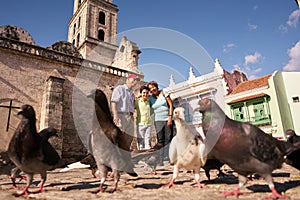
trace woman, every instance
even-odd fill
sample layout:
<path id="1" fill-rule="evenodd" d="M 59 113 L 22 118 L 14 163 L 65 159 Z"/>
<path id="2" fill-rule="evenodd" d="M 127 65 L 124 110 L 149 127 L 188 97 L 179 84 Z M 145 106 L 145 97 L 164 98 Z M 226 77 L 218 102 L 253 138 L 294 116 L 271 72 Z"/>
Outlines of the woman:
<path id="1" fill-rule="evenodd" d="M 153 110 L 154 114 L 154 125 L 156 130 L 157 138 L 157 143 L 154 148 L 156 149 L 160 149 L 164 147 L 170 143 L 173 136 L 173 123 L 172 119 L 173 111 L 173 103 L 167 91 L 165 90 L 159 90 L 157 82 L 153 81 L 152 81 L 147 84 L 147 86 L 152 94 L 149 98 L 150 104 Z M 168 159 L 168 147 L 166 147 L 162 153 L 161 158 L 167 157 Z"/>

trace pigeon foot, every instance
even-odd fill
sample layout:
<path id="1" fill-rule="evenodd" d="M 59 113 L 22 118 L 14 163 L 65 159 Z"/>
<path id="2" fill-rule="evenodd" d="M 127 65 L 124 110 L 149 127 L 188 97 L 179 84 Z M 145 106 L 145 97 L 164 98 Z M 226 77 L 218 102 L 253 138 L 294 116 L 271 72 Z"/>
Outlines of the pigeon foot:
<path id="1" fill-rule="evenodd" d="M 274 199 L 286 199 L 287 197 L 287 196 L 279 194 L 274 187 L 272 189 L 271 187 L 272 195 L 265 197 L 265 200 Z"/>
<path id="2" fill-rule="evenodd" d="M 15 197 L 19 197 L 24 195 L 28 195 L 29 193 L 28 188 L 26 188 L 20 193 L 18 192 L 14 194 Z"/>
<path id="3" fill-rule="evenodd" d="M 103 184 L 100 184 L 99 188 L 93 191 L 91 191 L 91 193 L 96 194 L 100 192 L 104 192 Z"/>
<path id="4" fill-rule="evenodd" d="M 201 184 L 198 180 L 197 184 L 196 184 L 192 187 L 199 188 L 206 188 L 206 185 L 205 184 Z"/>
<path id="5" fill-rule="evenodd" d="M 240 188 L 239 187 L 234 190 L 229 192 L 224 192 L 224 197 L 226 198 L 228 196 L 236 196 L 237 198 L 241 195 L 242 195 L 246 194 L 244 192 L 240 192 Z"/>
<path id="6" fill-rule="evenodd" d="M 173 187 L 177 187 L 179 186 L 175 184 L 174 181 L 173 179 L 171 182 L 163 186 L 166 187 L 171 188 L 173 185 Z"/>

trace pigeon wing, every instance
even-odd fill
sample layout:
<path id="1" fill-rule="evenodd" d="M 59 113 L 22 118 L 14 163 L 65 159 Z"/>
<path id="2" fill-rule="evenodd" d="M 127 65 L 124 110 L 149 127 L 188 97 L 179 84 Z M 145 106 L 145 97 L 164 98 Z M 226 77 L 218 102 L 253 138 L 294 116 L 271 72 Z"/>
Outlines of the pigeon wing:
<path id="1" fill-rule="evenodd" d="M 171 164 L 175 164 L 177 161 L 177 155 L 178 157 L 177 153 L 176 144 L 177 140 L 176 139 L 176 135 L 172 140 L 169 147 L 169 156 L 170 162 Z"/>

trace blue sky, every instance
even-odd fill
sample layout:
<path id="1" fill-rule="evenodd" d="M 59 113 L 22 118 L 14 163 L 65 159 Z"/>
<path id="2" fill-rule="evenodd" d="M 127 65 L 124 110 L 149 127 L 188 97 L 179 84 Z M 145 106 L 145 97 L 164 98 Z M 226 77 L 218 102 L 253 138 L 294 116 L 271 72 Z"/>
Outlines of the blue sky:
<path id="1" fill-rule="evenodd" d="M 206 61 L 200 62 L 208 58 L 199 57 L 199 63 L 190 60 L 189 55 L 195 54 L 197 56 L 199 52 L 195 52 L 193 48 L 189 49 L 189 41 L 195 41 L 210 56 L 212 60 L 219 59 L 223 68 L 230 72 L 235 68 L 239 67 L 250 79 L 272 73 L 276 70 L 287 71 L 300 71 L 300 10 L 294 0 L 217 0 L 213 1 L 205 0 L 189 0 L 185 1 L 173 0 L 153 0 L 149 1 L 133 0 L 128 1 L 120 0 L 114 0 L 113 3 L 119 7 L 118 20 L 118 34 L 141 28 L 154 27 L 180 34 L 186 37 L 188 41 L 180 39 L 174 41 L 174 45 L 182 48 L 182 53 L 175 55 L 173 51 L 164 50 L 157 48 L 142 48 L 139 60 L 140 70 L 144 72 L 146 81 L 158 79 L 168 83 L 170 74 L 179 73 L 179 78 L 175 76 L 175 82 L 181 81 L 180 76 L 184 81 L 188 76 L 191 65 L 196 75 L 206 73 Z M 32 36 L 38 45 L 46 47 L 58 41 L 67 40 L 68 22 L 73 12 L 73 0 L 54 0 L 50 1 L 32 0 L 21 1 L 17 0 L 1 1 L 0 14 L 0 25 L 17 25 L 27 30 Z M 128 38 L 135 42 L 140 41 L 133 36 Z M 149 36 L 145 33 L 144 38 Z"/>

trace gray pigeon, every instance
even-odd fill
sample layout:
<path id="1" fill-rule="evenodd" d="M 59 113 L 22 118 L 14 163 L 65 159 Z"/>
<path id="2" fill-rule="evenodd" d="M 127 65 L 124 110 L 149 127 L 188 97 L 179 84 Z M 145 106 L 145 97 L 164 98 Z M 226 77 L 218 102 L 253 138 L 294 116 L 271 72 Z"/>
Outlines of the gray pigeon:
<path id="1" fill-rule="evenodd" d="M 45 129 L 41 131 L 41 135 L 37 133 L 36 126 L 36 119 L 35 112 L 32 106 L 28 105 L 23 105 L 18 115 L 22 115 L 22 119 L 17 128 L 10 142 L 8 150 L 8 154 L 13 163 L 17 166 L 16 167 L 25 173 L 27 177 L 27 185 L 21 193 L 16 193 L 15 196 L 21 196 L 29 193 L 28 189 L 32 182 L 34 174 L 40 174 L 42 179 L 39 189 L 30 193 L 38 193 L 43 191 L 43 186 L 46 180 L 48 170 L 53 170 L 61 164 L 61 160 L 58 154 L 48 141 L 48 138 L 56 134 L 57 130 L 50 128 Z"/>
<path id="2" fill-rule="evenodd" d="M 124 171 L 130 175 L 136 177 L 137 175 L 133 169 L 134 166 L 131 160 L 130 148 L 131 142 L 127 142 L 132 140 L 131 136 L 123 132 L 114 124 L 113 119 L 111 114 L 106 96 L 102 90 L 96 89 L 92 94 L 88 95 L 89 98 L 93 98 L 95 102 L 95 108 L 96 116 L 93 127 L 91 141 L 93 155 L 96 161 L 100 176 L 101 179 L 99 188 L 92 193 L 97 193 L 104 190 L 103 186 L 107 176 L 109 170 L 112 170 L 114 177 L 114 182 L 115 184 L 113 189 L 108 192 L 113 192 L 117 190 L 118 184 L 120 177 L 120 171 Z"/>
<path id="3" fill-rule="evenodd" d="M 131 153 L 132 161 L 133 164 L 137 164 L 140 160 L 141 161 L 145 162 L 146 165 L 151 168 L 151 172 L 150 173 L 155 175 L 157 174 L 156 169 L 157 166 L 160 161 L 161 163 L 160 156 L 161 155 L 159 151 L 160 150 L 151 149 L 147 149 L 149 150 L 136 150 Z"/>
<path id="4" fill-rule="evenodd" d="M 204 187 L 200 182 L 200 168 L 203 167 L 206 161 L 206 156 L 204 156 L 204 145 L 200 139 L 194 134 L 192 130 L 189 126 L 184 120 L 184 108 L 179 107 L 174 109 L 174 113 L 173 115 L 176 128 L 177 132 L 176 136 L 172 139 L 169 150 L 170 163 L 174 165 L 173 175 L 172 179 L 170 183 L 165 186 L 170 187 L 175 185 L 174 182 L 178 175 L 181 168 L 184 168 L 188 170 L 193 170 L 195 175 L 195 180 L 198 187 Z"/>
<path id="5" fill-rule="evenodd" d="M 247 176 L 256 173 L 263 177 L 268 184 L 269 187 L 272 192 L 271 198 L 287 198 L 277 192 L 274 185 L 272 175 L 272 171 L 281 167 L 284 161 L 284 157 L 297 149 L 296 147 L 287 142 L 277 140 L 271 136 L 264 133 L 262 130 L 255 126 L 248 123 L 239 122 L 228 118 L 214 100 L 208 99 L 199 100 L 199 109 L 202 114 L 202 125 L 203 131 L 206 137 L 206 149 L 211 149 L 210 156 L 228 165 L 239 174 L 239 184 L 237 188 L 231 192 L 225 192 L 224 196 L 236 195 L 237 196 L 241 195 L 240 188 L 246 184 L 247 180 Z"/>

